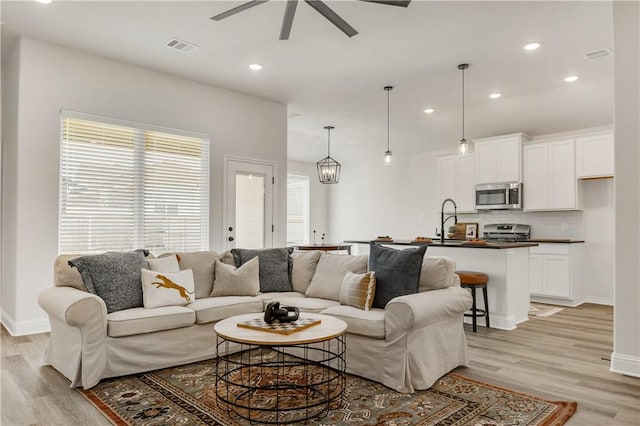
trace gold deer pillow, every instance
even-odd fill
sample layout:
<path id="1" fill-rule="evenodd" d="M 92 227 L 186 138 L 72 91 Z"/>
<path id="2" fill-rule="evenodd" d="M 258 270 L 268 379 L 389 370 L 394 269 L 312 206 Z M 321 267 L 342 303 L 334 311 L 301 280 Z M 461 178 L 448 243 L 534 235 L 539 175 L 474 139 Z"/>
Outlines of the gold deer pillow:
<path id="1" fill-rule="evenodd" d="M 153 271 L 146 269 L 142 269 L 143 304 L 145 308 L 154 308 L 164 306 L 185 305 L 195 301 L 194 286 L 194 282 L 192 270 L 188 269 L 177 272 L 165 272 Z"/>

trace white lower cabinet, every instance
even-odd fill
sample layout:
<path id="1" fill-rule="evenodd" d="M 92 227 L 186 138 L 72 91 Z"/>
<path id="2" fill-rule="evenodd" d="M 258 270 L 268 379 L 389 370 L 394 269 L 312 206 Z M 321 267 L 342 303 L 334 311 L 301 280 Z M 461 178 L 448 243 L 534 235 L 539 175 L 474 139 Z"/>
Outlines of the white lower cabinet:
<path id="1" fill-rule="evenodd" d="M 583 302 L 583 291 L 581 285 L 581 270 L 580 266 L 582 259 L 583 243 L 560 243 L 546 244 L 542 243 L 535 247 L 531 247 L 529 258 L 529 286 L 532 300 L 537 301 L 573 306 Z"/>

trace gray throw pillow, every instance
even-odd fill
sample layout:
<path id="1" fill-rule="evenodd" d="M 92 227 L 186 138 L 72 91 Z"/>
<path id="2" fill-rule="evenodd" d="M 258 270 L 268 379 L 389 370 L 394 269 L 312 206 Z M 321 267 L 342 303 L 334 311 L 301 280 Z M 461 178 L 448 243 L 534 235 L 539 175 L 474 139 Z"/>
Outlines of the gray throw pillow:
<path id="1" fill-rule="evenodd" d="M 423 257 L 428 246 L 399 250 L 382 246 L 374 243 L 370 243 L 369 266 L 369 271 L 374 271 L 376 278 L 376 290 L 372 308 L 384 308 L 389 301 L 395 297 L 410 294 L 417 293 L 418 289 Z"/>
<path id="2" fill-rule="evenodd" d="M 292 263 L 291 253 L 293 252 L 293 248 L 275 248 L 271 249 L 231 249 L 237 267 L 239 267 L 253 258 L 258 256 L 259 262 L 259 272 L 260 290 L 262 293 L 275 292 L 288 292 L 292 291 L 291 277 Z"/>
<path id="3" fill-rule="evenodd" d="M 114 312 L 126 309 L 143 306 L 143 296 L 141 276 L 141 269 L 147 267 L 144 250 L 138 250 L 131 252 L 116 252 L 85 256 L 70 260 L 69 265 L 77 268 L 88 291 L 102 298 L 106 305 L 108 313 Z"/>

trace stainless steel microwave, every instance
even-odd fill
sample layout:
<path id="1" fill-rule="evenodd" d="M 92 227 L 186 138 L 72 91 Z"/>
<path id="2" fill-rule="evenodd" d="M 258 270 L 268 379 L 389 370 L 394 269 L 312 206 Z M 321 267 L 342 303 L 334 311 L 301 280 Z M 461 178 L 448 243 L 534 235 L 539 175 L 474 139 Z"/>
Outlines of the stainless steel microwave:
<path id="1" fill-rule="evenodd" d="M 522 183 L 503 183 L 501 184 L 480 184 L 476 185 L 475 197 L 476 201 L 476 210 L 522 209 Z"/>

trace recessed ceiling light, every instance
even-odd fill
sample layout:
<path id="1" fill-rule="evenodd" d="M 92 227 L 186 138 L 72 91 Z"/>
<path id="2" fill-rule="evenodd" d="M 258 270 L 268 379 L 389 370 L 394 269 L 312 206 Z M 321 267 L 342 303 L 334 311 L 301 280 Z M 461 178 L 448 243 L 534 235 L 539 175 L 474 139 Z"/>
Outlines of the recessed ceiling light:
<path id="1" fill-rule="evenodd" d="M 431 113 L 435 112 L 435 109 L 431 108 L 428 108 L 423 111 L 428 114 L 433 114 Z"/>
<path id="2" fill-rule="evenodd" d="M 532 42 L 527 44 L 523 47 L 523 48 L 528 51 L 532 51 L 537 49 L 540 47 L 542 43 L 538 42 Z"/>
<path id="3" fill-rule="evenodd" d="M 574 75 L 570 76 L 568 76 L 564 78 L 564 81 L 567 82 L 574 82 L 578 80 L 579 78 L 578 76 Z"/>
<path id="4" fill-rule="evenodd" d="M 37 2 L 43 4 L 49 4 L 53 1 L 51 0 L 34 0 Z"/>
<path id="5" fill-rule="evenodd" d="M 260 64 L 254 63 L 256 64 L 251 64 L 250 63 L 249 68 L 254 71 L 258 71 L 262 69 L 264 67 Z"/>
<path id="6" fill-rule="evenodd" d="M 493 93 L 488 96 L 492 99 L 497 99 L 501 97 L 503 95 L 500 93 Z"/>

